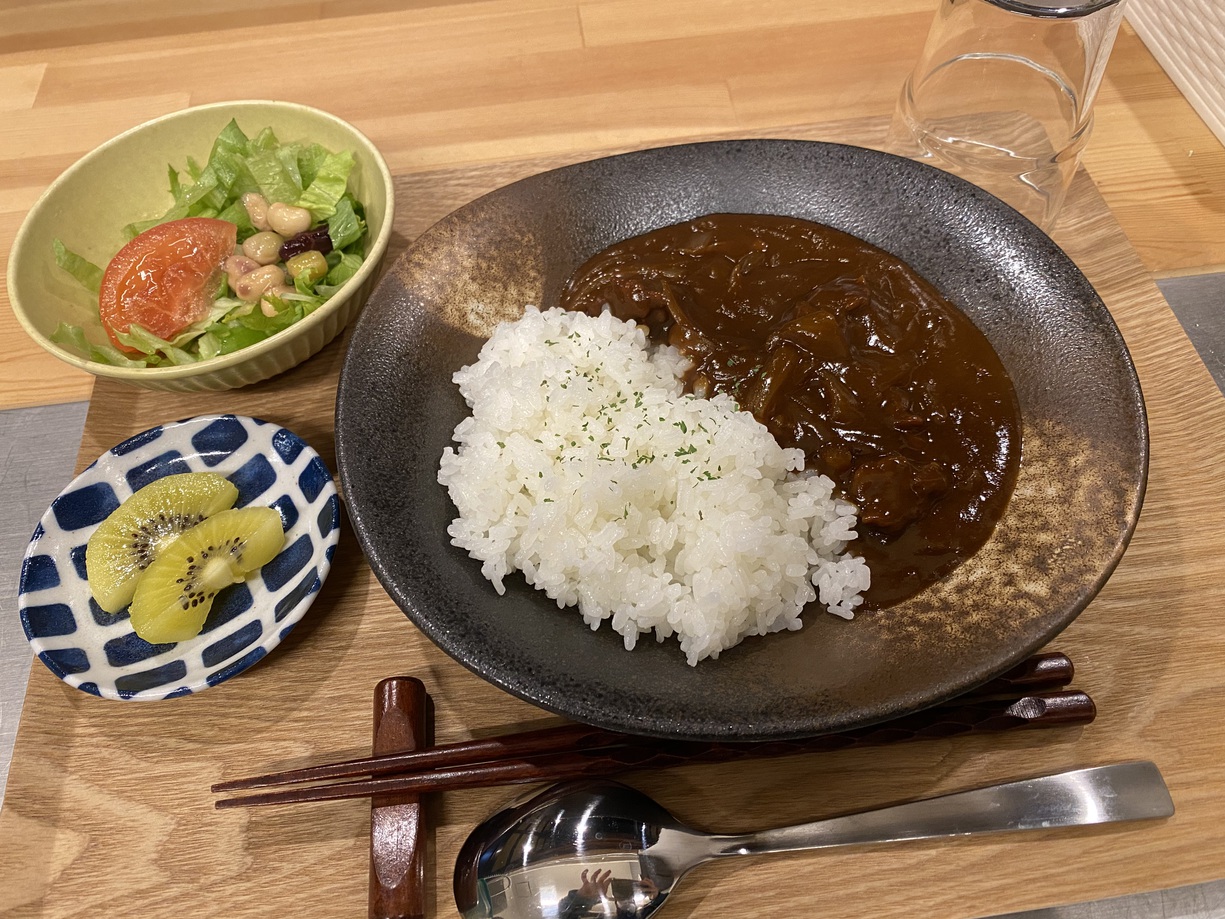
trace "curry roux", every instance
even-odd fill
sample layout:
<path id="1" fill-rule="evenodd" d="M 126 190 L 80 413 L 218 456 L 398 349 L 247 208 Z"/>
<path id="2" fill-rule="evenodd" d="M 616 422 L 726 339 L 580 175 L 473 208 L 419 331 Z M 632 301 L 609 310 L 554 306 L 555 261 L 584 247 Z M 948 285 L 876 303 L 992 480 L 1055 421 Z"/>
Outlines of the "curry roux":
<path id="1" fill-rule="evenodd" d="M 763 423 L 783 446 L 802 448 L 809 468 L 830 476 L 859 508 L 859 539 L 850 547 L 870 563 L 873 584 L 865 597 L 865 609 L 882 609 L 907 598 L 951 571 L 986 542 L 1004 511 L 1015 481 L 1020 455 L 1020 414 L 1014 388 L 994 349 L 972 322 L 902 261 L 850 235 L 806 220 L 764 215 L 715 214 L 641 235 L 611 246 L 584 263 L 566 284 L 560 305 L 596 315 L 607 306 L 617 317 L 646 324 L 655 339 L 674 345 L 694 363 L 686 383 L 697 396 L 726 391 Z"/>

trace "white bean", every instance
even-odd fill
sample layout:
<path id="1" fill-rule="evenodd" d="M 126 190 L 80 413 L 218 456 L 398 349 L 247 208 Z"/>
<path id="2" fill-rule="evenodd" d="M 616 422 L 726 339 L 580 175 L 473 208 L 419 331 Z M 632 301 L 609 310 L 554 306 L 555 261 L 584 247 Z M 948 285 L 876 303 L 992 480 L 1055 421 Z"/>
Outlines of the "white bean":
<path id="1" fill-rule="evenodd" d="M 285 294 L 293 292 L 293 288 L 280 284 L 271 286 L 265 290 L 263 296 L 273 295 L 282 298 Z M 277 308 L 267 299 L 261 299 L 260 304 L 261 312 L 266 316 L 271 318 L 277 315 Z"/>
<path id="2" fill-rule="evenodd" d="M 267 216 L 269 227 L 286 238 L 292 237 L 309 229 L 312 221 L 311 211 L 303 208 L 278 202 L 269 206 Z"/>
<path id="3" fill-rule="evenodd" d="M 240 299 L 250 302 L 257 302 L 270 287 L 285 284 L 285 277 L 283 269 L 276 265 L 267 265 L 255 269 L 239 278 L 234 288 L 235 292 Z"/>
<path id="4" fill-rule="evenodd" d="M 238 280 L 245 275 L 260 267 L 258 263 L 242 254 L 237 254 L 227 257 L 224 263 L 224 268 L 231 291 L 235 291 Z"/>
<path id="5" fill-rule="evenodd" d="M 256 192 L 247 192 L 241 198 L 243 204 L 247 211 L 252 226 L 258 231 L 263 231 L 269 229 L 268 216 L 269 205 L 266 199 L 260 194 Z"/>
<path id="6" fill-rule="evenodd" d="M 261 265 L 267 266 L 279 261 L 280 248 L 285 239 L 273 231 L 264 231 L 255 234 L 245 240 L 243 244 L 243 251 L 245 255 Z"/>

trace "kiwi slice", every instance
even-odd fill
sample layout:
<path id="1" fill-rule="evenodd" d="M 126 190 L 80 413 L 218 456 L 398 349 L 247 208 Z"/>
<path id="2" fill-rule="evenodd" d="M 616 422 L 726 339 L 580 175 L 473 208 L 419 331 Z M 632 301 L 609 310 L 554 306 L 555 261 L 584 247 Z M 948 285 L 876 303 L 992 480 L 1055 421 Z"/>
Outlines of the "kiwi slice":
<path id="1" fill-rule="evenodd" d="M 86 547 L 86 574 L 91 591 L 99 606 L 110 614 L 118 612 L 131 602 L 140 575 L 156 558 L 164 547 L 186 530 L 212 515 L 233 506 L 238 496 L 238 489 L 222 475 L 211 471 L 170 475 L 156 480 L 138 490 L 105 519 L 92 534 Z"/>
<path id="2" fill-rule="evenodd" d="M 140 637 L 154 644 L 184 641 L 200 633 L 217 592 L 228 585 L 239 582 L 274 558 L 285 542 L 280 514 L 270 507 L 248 507 L 221 511 L 186 531 L 167 546 L 139 579 L 130 610 L 130 623 Z"/>

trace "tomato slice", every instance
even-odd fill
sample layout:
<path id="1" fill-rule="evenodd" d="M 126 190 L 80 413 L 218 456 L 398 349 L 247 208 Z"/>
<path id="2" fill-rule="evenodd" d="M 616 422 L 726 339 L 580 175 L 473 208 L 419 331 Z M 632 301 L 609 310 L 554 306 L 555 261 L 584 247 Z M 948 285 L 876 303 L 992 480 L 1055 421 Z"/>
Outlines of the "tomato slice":
<path id="1" fill-rule="evenodd" d="M 220 281 L 224 260 L 234 252 L 238 228 L 231 222 L 210 218 L 186 218 L 157 225 L 137 236 L 117 253 L 107 266 L 101 284 L 99 302 L 101 320 L 115 346 L 129 352 L 116 338 L 116 332 L 127 332 L 133 322 L 163 339 L 173 339 L 179 332 L 208 314 Z"/>

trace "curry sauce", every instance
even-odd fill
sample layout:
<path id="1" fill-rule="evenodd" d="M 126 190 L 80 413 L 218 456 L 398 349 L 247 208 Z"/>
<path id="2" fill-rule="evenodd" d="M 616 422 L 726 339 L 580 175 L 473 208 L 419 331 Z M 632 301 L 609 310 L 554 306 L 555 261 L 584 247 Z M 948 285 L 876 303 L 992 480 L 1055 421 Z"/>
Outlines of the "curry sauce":
<path id="1" fill-rule="evenodd" d="M 873 575 L 864 608 L 886 608 L 922 590 L 968 558 L 990 537 L 1009 500 L 1019 466 L 1021 421 L 1017 398 L 1004 366 L 980 329 L 907 265 L 884 251 L 841 231 L 801 219 L 764 215 L 715 214 L 627 239 L 593 256 L 567 281 L 560 305 L 595 315 L 607 307 L 618 318 L 646 324 L 655 340 L 672 344 L 693 362 L 686 382 L 697 396 L 726 392 L 757 417 L 783 446 L 803 449 L 809 468 L 829 476 L 859 509 L 859 539 L 849 548 L 867 559 Z"/>

